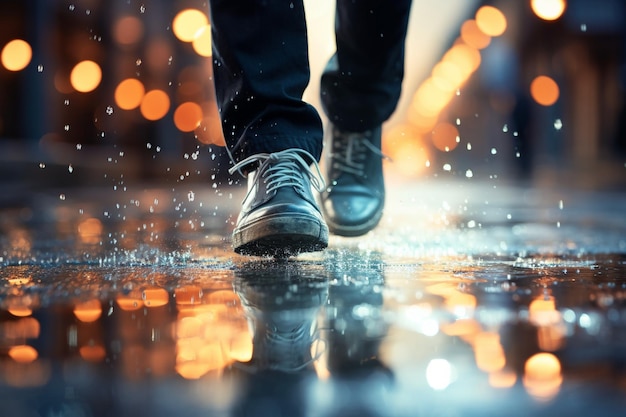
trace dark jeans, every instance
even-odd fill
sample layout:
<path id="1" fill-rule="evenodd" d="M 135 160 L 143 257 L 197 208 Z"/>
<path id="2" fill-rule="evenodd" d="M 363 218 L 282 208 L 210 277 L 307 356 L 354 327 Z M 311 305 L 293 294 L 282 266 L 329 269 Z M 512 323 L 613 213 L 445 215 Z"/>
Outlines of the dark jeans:
<path id="1" fill-rule="evenodd" d="M 303 0 L 211 0 L 214 70 L 217 101 L 227 145 L 236 161 L 254 154 L 264 152 L 275 152 L 291 148 L 305 149 L 319 161 L 321 155 L 323 135 L 321 120 L 315 108 L 301 100 L 310 77 L 306 26 Z M 380 125 L 387 120 L 395 109 L 400 95 L 404 64 L 404 46 L 411 0 L 337 0 L 336 15 L 336 29 L 337 51 L 328 64 L 321 81 L 321 96 L 324 109 L 330 121 L 340 129 L 351 131 L 364 131 Z"/>

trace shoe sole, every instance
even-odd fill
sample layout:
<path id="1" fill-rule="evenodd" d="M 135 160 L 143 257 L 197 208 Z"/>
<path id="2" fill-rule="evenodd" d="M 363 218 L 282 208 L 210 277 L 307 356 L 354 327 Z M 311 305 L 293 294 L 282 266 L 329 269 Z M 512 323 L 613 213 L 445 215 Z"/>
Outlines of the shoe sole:
<path id="1" fill-rule="evenodd" d="M 268 216 L 233 232 L 233 246 L 235 252 L 243 255 L 285 257 L 293 256 L 306 252 L 312 252 L 324 250 L 328 245 L 328 227 L 317 218 L 309 216 L 291 214 L 287 215 Z"/>

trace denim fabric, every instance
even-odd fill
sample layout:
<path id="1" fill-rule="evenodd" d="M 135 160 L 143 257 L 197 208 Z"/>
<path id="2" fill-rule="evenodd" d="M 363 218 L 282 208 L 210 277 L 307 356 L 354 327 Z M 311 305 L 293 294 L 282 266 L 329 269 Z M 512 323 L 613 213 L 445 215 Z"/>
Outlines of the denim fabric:
<path id="1" fill-rule="evenodd" d="M 211 0 L 214 70 L 217 102 L 227 145 L 235 162 L 259 152 L 276 152 L 291 148 L 305 149 L 318 160 L 321 156 L 323 136 L 321 119 L 316 109 L 301 98 L 310 78 L 306 25 L 303 0 Z M 382 124 L 393 112 L 399 98 L 404 66 L 404 44 L 411 0 L 337 0 L 336 22 L 337 52 L 330 61 L 322 78 L 322 103 L 329 119 L 342 130 L 363 131 Z"/>

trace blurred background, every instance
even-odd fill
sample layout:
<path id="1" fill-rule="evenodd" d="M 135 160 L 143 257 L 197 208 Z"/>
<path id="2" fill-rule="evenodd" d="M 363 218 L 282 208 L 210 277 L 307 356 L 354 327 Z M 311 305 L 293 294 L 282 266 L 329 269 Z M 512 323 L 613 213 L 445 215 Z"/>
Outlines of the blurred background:
<path id="1" fill-rule="evenodd" d="M 414 1 L 409 30 L 404 92 L 396 113 L 385 126 L 383 150 L 394 162 L 387 163 L 388 181 L 411 181 L 446 177 L 488 181 L 496 179 L 555 185 L 574 183 L 594 188 L 620 188 L 626 181 L 626 3 L 620 0 Z M 183 181 L 216 184 L 231 183 L 212 85 L 210 23 L 207 1 L 200 0 L 7 0 L 0 2 L 0 174 L 2 185 L 19 184 L 19 189 L 65 185 L 107 185 L 113 182 L 167 184 Z M 333 0 L 304 1 L 308 12 L 312 77 L 305 98 L 317 106 L 319 74 L 333 50 Z"/>

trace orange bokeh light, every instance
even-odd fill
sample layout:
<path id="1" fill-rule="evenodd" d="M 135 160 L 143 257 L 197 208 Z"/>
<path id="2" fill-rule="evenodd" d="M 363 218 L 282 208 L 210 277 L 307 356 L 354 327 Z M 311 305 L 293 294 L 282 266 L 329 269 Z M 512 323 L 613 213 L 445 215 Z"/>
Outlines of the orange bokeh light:
<path id="1" fill-rule="evenodd" d="M 553 79 L 547 76 L 537 76 L 532 82 L 530 88 L 531 95 L 538 104 L 545 106 L 553 105 L 559 99 L 560 91 L 558 85 Z"/>
<path id="2" fill-rule="evenodd" d="M 32 58 L 32 48 L 26 41 L 19 39 L 15 39 L 5 45 L 0 54 L 0 61 L 5 68 L 10 71 L 19 71 L 25 68 L 30 62 Z"/>
<path id="3" fill-rule="evenodd" d="M 479 66 L 481 62 L 481 57 L 479 51 L 475 48 L 464 43 L 457 43 L 445 54 L 442 60 L 449 62 L 457 66 L 462 75 L 462 79 L 461 83 L 465 81 Z"/>
<path id="4" fill-rule="evenodd" d="M 184 132 L 190 132 L 197 128 L 202 122 L 203 115 L 201 107 L 197 103 L 191 102 L 185 102 L 178 106 L 174 113 L 174 123 L 178 129 Z"/>
<path id="5" fill-rule="evenodd" d="M 434 145 L 437 149 L 441 151 L 448 152 L 456 148 L 458 144 L 459 131 L 455 126 L 446 122 L 442 122 L 437 124 L 433 130 L 432 135 L 432 140 Z"/>
<path id="6" fill-rule="evenodd" d="M 124 110 L 129 110 L 134 109 L 140 106 L 145 93 L 145 88 L 142 82 L 136 79 L 130 78 L 124 80 L 116 87 L 114 95 L 115 101 L 118 106 L 119 107 Z"/>
<path id="7" fill-rule="evenodd" d="M 192 42 L 193 50 L 199 55 L 204 57 L 208 57 L 212 56 L 212 42 L 211 25 L 205 25 L 198 30 Z"/>
<path id="8" fill-rule="evenodd" d="M 475 20 L 468 20 L 463 23 L 461 30 L 461 37 L 465 43 L 477 49 L 484 49 L 489 45 L 491 41 L 491 37 L 483 32 L 478 26 Z"/>
<path id="9" fill-rule="evenodd" d="M 531 0 L 531 7 L 536 16 L 544 20 L 551 21 L 556 20 L 562 16 L 567 6 L 566 0 Z"/>
<path id="10" fill-rule="evenodd" d="M 89 218 L 79 223 L 78 228 L 78 233 L 82 242 L 93 244 L 99 243 L 102 234 L 103 228 L 102 224 L 100 220 L 95 218 Z"/>
<path id="11" fill-rule="evenodd" d="M 507 20 L 503 13 L 495 7 L 491 6 L 483 6 L 476 12 L 476 22 L 481 31 L 487 35 L 493 37 L 500 36 L 506 31 L 507 25 Z"/>
<path id="12" fill-rule="evenodd" d="M 166 289 L 155 287 L 144 289 L 142 295 L 143 300 L 146 307 L 160 307 L 168 304 L 169 300 L 169 294 Z"/>
<path id="13" fill-rule="evenodd" d="M 172 27 L 175 36 L 180 40 L 184 42 L 192 42 L 198 35 L 200 30 L 204 27 L 208 25 L 208 17 L 202 11 L 195 9 L 185 9 L 177 14 L 173 20 Z"/>
<path id="14" fill-rule="evenodd" d="M 113 29 L 113 37 L 118 44 L 125 45 L 131 45 L 140 41 L 144 32 L 144 26 L 142 22 L 139 18 L 132 16 L 125 16 L 117 20 Z"/>
<path id="15" fill-rule="evenodd" d="M 493 332 L 479 332 L 474 338 L 473 342 L 477 367 L 483 371 L 488 373 L 501 371 L 505 367 L 506 361 L 503 348 L 500 341 L 500 334 Z"/>
<path id="16" fill-rule="evenodd" d="M 559 359 L 551 353 L 541 352 L 532 356 L 525 362 L 523 383 L 528 393 L 537 399 L 546 401 L 554 397 L 559 391 L 563 381 L 561 370 L 561 365 Z"/>
<path id="17" fill-rule="evenodd" d="M 102 308 L 101 304 L 99 300 L 94 299 L 76 304 L 73 311 L 76 318 L 80 321 L 84 323 L 90 323 L 94 322 L 99 319 L 102 313 Z"/>
<path id="18" fill-rule="evenodd" d="M 155 89 L 150 91 L 145 94 L 141 102 L 140 107 L 141 114 L 148 120 L 154 121 L 163 118 L 169 110 L 170 106 L 170 100 L 168 95 L 162 90 Z"/>
<path id="19" fill-rule="evenodd" d="M 70 76 L 70 81 L 73 88 L 77 91 L 85 93 L 95 90 L 99 85 L 102 79 L 102 71 L 99 65 L 93 61 L 86 60 L 77 64 L 72 70 Z"/>
<path id="20" fill-rule="evenodd" d="M 88 345 L 80 347 L 79 352 L 80 356 L 85 360 L 91 362 L 99 362 L 103 360 L 106 356 L 106 351 L 104 347 L 100 345 Z"/>
<path id="21" fill-rule="evenodd" d="M 30 363 L 35 361 L 38 357 L 38 353 L 36 349 L 30 346 L 26 345 L 17 345 L 19 346 L 14 346 L 9 349 L 8 355 L 15 361 L 21 363 Z"/>
<path id="22" fill-rule="evenodd" d="M 411 178 L 420 176 L 427 167 L 427 162 L 430 157 L 427 147 L 424 145 L 422 137 L 419 131 L 415 126 L 408 124 L 400 124 L 390 129 L 383 137 L 383 153 L 391 158 L 394 162 L 389 166 L 397 170 L 403 175 Z"/>

